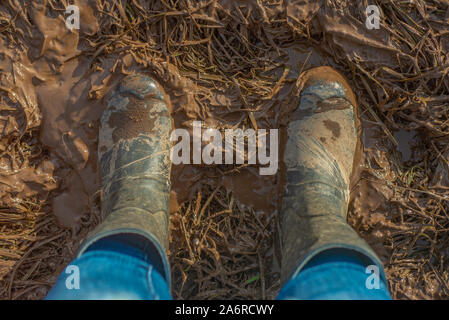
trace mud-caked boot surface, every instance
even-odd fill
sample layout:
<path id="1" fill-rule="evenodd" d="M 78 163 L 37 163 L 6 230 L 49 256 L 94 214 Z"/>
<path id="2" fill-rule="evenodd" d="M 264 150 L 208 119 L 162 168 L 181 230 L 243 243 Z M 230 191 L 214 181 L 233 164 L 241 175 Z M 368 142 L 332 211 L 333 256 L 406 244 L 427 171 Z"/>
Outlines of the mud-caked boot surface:
<path id="1" fill-rule="evenodd" d="M 143 75 L 126 76 L 109 97 L 107 107 L 102 116 L 99 137 L 98 151 L 102 185 L 102 212 L 103 222 L 89 235 L 79 251 L 79 256 L 93 243 L 106 237 L 124 235 L 122 239 L 135 239 L 133 246 L 141 246 L 141 250 L 147 250 L 149 255 L 158 257 L 162 275 L 169 281 L 169 268 L 164 257 L 168 248 L 169 230 L 169 204 L 171 163 L 169 158 L 172 123 L 164 95 L 158 84 L 152 79 Z M 125 234 L 132 234 L 131 238 Z"/>
<path id="2" fill-rule="evenodd" d="M 354 165 L 360 151 L 359 136 L 360 132 L 355 95 L 342 75 L 330 67 L 318 67 L 305 72 L 301 75 L 299 82 L 301 91 L 300 102 L 287 129 L 287 141 L 284 157 L 284 163 L 286 167 L 286 181 L 280 217 L 282 245 L 282 258 L 281 279 L 283 283 L 297 275 L 306 264 L 319 253 L 332 248 L 346 248 L 360 253 L 371 264 L 378 265 L 382 271 L 380 260 L 368 245 L 347 223 L 347 213 L 349 198 L 349 187 Z"/>

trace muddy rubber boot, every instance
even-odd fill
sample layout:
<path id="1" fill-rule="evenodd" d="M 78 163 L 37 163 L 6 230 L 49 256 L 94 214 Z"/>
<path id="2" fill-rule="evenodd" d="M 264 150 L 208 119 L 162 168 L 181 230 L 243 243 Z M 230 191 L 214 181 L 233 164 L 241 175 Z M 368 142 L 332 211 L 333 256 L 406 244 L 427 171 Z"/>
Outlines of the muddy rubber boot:
<path id="1" fill-rule="evenodd" d="M 132 75 L 123 79 L 108 100 L 108 104 L 101 119 L 98 150 L 102 184 L 102 213 L 103 221 L 88 237 L 79 250 L 79 257 L 93 244 L 106 237 L 117 239 L 143 251 L 170 286 L 170 272 L 166 257 L 169 235 L 169 204 L 171 163 L 169 158 L 172 123 L 164 95 L 156 82 L 145 75 Z"/>
<path id="2" fill-rule="evenodd" d="M 287 141 L 284 157 L 284 163 L 286 167 L 286 183 L 280 216 L 282 246 L 281 279 L 282 284 L 297 275 L 307 263 L 318 254 L 330 249 L 349 249 L 351 253 L 357 252 L 367 265 L 377 265 L 384 280 L 382 263 L 366 242 L 347 224 L 347 214 L 349 198 L 349 189 L 354 163 L 358 161 L 360 149 L 359 138 L 360 129 L 355 96 L 344 77 L 331 67 L 319 67 L 304 72 L 298 81 L 301 94 L 301 99 L 287 130 Z"/>

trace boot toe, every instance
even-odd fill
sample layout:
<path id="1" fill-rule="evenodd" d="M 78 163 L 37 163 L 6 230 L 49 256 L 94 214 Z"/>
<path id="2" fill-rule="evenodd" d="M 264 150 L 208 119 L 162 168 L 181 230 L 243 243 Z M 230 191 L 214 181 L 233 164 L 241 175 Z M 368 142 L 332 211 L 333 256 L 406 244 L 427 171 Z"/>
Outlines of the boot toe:
<path id="1" fill-rule="evenodd" d="M 150 94 L 155 97 L 161 100 L 165 101 L 163 94 L 157 83 L 151 78 L 145 75 L 137 74 L 139 75 L 130 75 L 125 77 L 119 84 L 118 93 L 125 94 L 130 94 L 134 95 L 140 99 L 144 99 L 148 95 Z"/>
<path id="2" fill-rule="evenodd" d="M 132 75 L 124 78 L 119 84 L 116 89 L 107 101 L 107 107 L 102 116 L 101 121 L 99 135 L 99 159 L 116 144 L 123 140 L 130 140 L 141 135 L 152 136 L 155 141 L 160 137 L 168 134 L 172 127 L 170 118 L 170 114 L 165 97 L 159 85 L 150 77 L 143 75 Z"/>
<path id="3" fill-rule="evenodd" d="M 302 87 L 301 95 L 312 94 L 316 95 L 322 100 L 333 98 L 342 98 L 348 101 L 352 106 L 356 107 L 357 105 L 355 95 L 345 77 L 336 70 L 328 66 L 323 66 L 321 67 L 313 68 L 303 73 L 299 79 Z"/>

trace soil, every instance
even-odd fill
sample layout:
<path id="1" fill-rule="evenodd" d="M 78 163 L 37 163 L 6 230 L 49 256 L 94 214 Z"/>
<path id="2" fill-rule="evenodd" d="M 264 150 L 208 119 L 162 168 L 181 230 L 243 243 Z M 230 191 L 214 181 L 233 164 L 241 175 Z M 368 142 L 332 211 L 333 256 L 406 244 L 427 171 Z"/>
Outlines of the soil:
<path id="1" fill-rule="evenodd" d="M 42 299 L 74 256 L 82 240 L 100 221 L 100 193 L 97 165 L 98 129 L 106 95 L 126 74 L 145 73 L 156 79 L 166 92 L 176 127 L 191 130 L 193 121 L 200 120 L 209 127 L 223 130 L 231 128 L 256 129 L 286 128 L 288 112 L 298 105 L 297 80 L 302 71 L 321 65 L 332 66 L 345 75 L 356 96 L 362 125 L 363 155 L 358 168 L 360 176 L 351 191 L 348 222 L 375 249 L 385 266 L 393 299 L 447 299 L 449 295 L 449 79 L 449 4 L 444 0 L 378 1 L 381 12 L 380 29 L 368 30 L 365 25 L 367 1 L 331 0 L 310 1 L 264 0 L 241 1 L 237 0 L 214 1 L 75 0 L 81 14 L 80 30 L 69 30 L 65 25 L 67 1 L 42 0 L 36 1 L 11 0 L 0 3 L 0 299 Z M 279 290 L 278 212 L 283 183 L 280 175 L 262 176 L 254 165 L 180 166 L 172 167 L 171 231 L 169 255 L 173 276 L 173 296 L 178 299 L 273 299 Z M 328 124 L 339 134 L 335 124 Z"/>

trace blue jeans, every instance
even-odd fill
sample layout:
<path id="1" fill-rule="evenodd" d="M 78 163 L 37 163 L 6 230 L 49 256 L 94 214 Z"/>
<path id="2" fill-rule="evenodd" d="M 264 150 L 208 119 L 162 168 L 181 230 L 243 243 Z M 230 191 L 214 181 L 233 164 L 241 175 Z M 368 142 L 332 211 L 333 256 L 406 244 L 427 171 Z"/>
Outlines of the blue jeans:
<path id="1" fill-rule="evenodd" d="M 77 299 L 121 299 L 166 300 L 171 299 L 169 287 L 165 279 L 161 276 L 163 272 L 154 266 L 162 263 L 152 263 L 140 250 L 116 240 L 105 238 L 92 245 L 83 255 L 72 262 L 60 276 L 55 285 L 48 294 L 46 299 L 54 300 Z M 367 299 L 390 299 L 386 280 L 367 271 L 368 265 L 362 257 L 346 249 L 330 249 L 314 257 L 301 271 L 298 275 L 285 284 L 278 295 L 278 299 L 298 299 L 302 300 L 329 299 L 337 300 L 344 299 L 354 299 L 358 300 Z"/>

